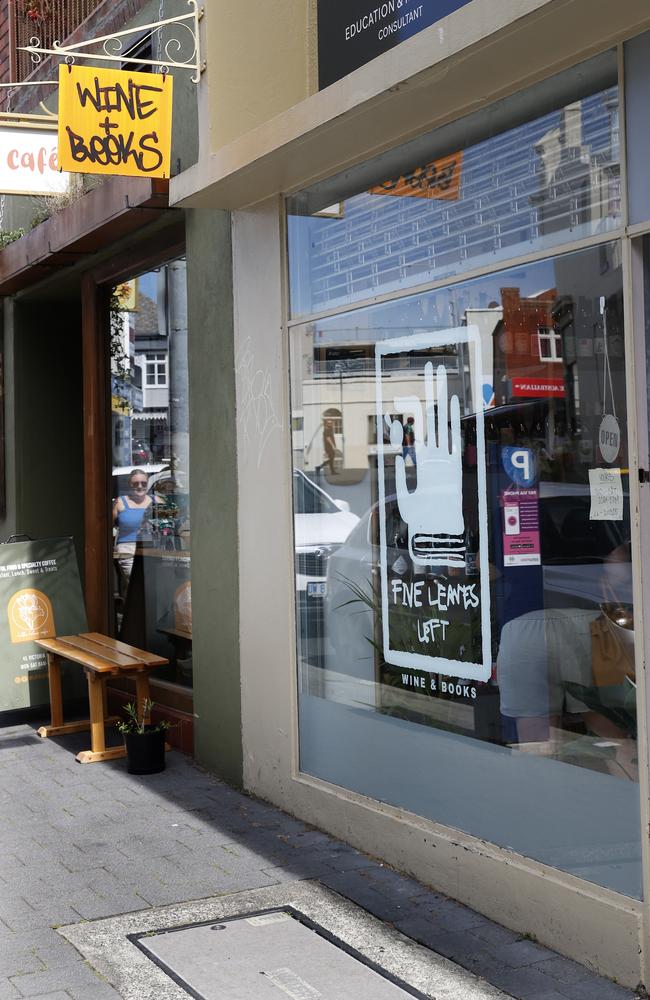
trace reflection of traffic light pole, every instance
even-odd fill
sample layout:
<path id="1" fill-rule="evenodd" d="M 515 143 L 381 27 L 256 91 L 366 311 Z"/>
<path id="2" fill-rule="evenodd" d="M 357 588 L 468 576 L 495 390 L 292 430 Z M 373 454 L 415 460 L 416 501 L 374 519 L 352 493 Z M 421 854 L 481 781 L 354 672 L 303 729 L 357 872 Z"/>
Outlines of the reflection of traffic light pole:
<path id="1" fill-rule="evenodd" d="M 339 397 L 340 403 L 339 407 L 341 415 L 341 439 L 342 469 L 345 465 L 345 444 L 344 421 L 343 396 L 343 365 L 341 361 L 336 361 L 334 368 L 338 374 L 339 380 Z"/>
<path id="2" fill-rule="evenodd" d="M 467 398 L 467 381 L 469 380 L 471 387 L 471 378 L 469 349 L 467 355 L 467 366 L 466 364 L 465 349 L 466 345 L 460 342 L 457 346 L 457 352 L 462 391 L 463 415 L 467 415 L 468 411 Z M 470 397 L 472 400 L 475 411 L 479 404 L 479 402 L 482 406 L 482 400 L 478 401 L 473 399 L 473 394 L 470 390 Z"/>

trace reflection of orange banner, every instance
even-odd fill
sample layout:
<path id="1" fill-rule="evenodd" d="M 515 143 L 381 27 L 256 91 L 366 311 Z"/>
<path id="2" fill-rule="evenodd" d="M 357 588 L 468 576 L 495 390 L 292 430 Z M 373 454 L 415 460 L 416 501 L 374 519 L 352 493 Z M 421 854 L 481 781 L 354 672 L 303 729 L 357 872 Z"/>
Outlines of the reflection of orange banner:
<path id="1" fill-rule="evenodd" d="M 369 189 L 369 193 L 407 197 L 417 197 L 435 199 L 457 200 L 459 196 L 463 153 L 460 152 L 435 160 L 396 179 L 390 180 Z"/>

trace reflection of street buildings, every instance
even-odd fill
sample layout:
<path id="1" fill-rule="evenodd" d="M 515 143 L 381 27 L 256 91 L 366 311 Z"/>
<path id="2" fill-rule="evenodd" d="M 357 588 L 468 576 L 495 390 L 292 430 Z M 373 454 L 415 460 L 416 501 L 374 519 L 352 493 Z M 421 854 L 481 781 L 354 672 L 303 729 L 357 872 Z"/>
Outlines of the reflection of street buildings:
<path id="1" fill-rule="evenodd" d="M 620 223 L 620 167 L 618 99 L 615 87 L 585 98 L 535 120 L 475 144 L 464 151 L 458 196 L 453 200 L 376 193 L 376 187 L 345 202 L 345 226 L 335 219 L 311 217 L 302 266 L 309 271 L 313 310 L 327 309 L 374 294 L 461 272 L 464 268 L 494 267 L 498 260 L 529 251 L 532 246 L 552 246 L 560 232 L 571 231 L 574 239 L 605 233 Z"/>
<path id="2" fill-rule="evenodd" d="M 561 334 L 554 328 L 554 307 L 557 297 L 555 289 L 542 291 L 532 296 L 522 297 L 519 288 L 501 288 L 502 321 L 495 330 L 494 357 L 494 378 L 496 405 L 505 405 L 529 398 L 564 398 L 565 392 Z"/>
<path id="3" fill-rule="evenodd" d="M 347 485 L 362 481 L 370 462 L 377 452 L 376 370 L 374 343 L 361 344 L 352 342 L 311 348 L 311 357 L 303 352 L 303 364 L 311 372 L 296 389 L 302 392 L 302 408 L 294 408 L 294 423 L 300 419 L 300 429 L 294 429 L 294 462 L 307 473 L 322 473 L 330 485 Z M 385 360 L 383 377 L 390 386 L 390 394 L 395 397 L 421 397 L 423 389 L 424 366 L 429 360 L 436 366 L 443 364 L 448 374 L 450 391 L 462 395 L 461 362 L 455 346 L 410 352 L 399 357 Z M 336 455 L 333 472 L 328 462 L 324 440 L 328 425 L 333 428 Z M 304 351 L 310 351 L 309 338 L 302 339 Z M 392 416 L 409 417 L 410 413 L 404 412 Z"/>
<path id="4" fill-rule="evenodd" d="M 605 231 L 613 226 L 620 216 L 620 201 L 621 197 L 618 104 L 612 93 L 604 93 L 602 101 L 603 117 L 596 123 L 591 119 L 585 125 L 585 102 L 579 101 L 564 108 L 559 116 L 559 122 L 539 139 L 535 147 L 539 157 L 539 190 L 530 198 L 538 213 L 539 235 L 547 235 L 566 227 L 567 216 L 573 229 L 584 225 L 592 232 Z"/>
<path id="5" fill-rule="evenodd" d="M 388 229 L 379 228 L 383 243 L 402 246 L 400 273 L 392 276 L 395 285 L 433 267 L 441 274 L 456 261 L 476 265 L 518 242 L 553 240 L 555 233 L 570 228 L 576 237 L 608 231 L 620 219 L 620 183 L 618 107 L 615 91 L 577 101 L 529 125 L 495 137 L 464 152 L 459 197 L 453 202 L 402 196 L 391 209 Z M 561 423 L 576 427 L 585 410 L 580 398 L 592 397 L 593 363 L 585 359 L 598 353 L 598 341 L 589 349 L 597 316 L 574 315 L 573 299 L 565 294 L 560 302 L 551 288 L 524 297 L 518 289 L 502 289 L 502 302 L 462 311 L 458 322 L 479 326 L 483 350 L 484 404 L 506 405 L 534 398 L 559 401 L 549 409 L 563 414 Z M 363 343 L 363 330 L 354 330 L 349 339 L 322 346 L 316 324 L 302 331 L 302 407 L 293 405 L 293 446 L 296 463 L 310 473 L 322 471 L 329 483 L 360 481 L 376 448 L 373 347 Z M 321 304 L 331 306 L 356 287 L 391 287 L 391 273 L 382 268 L 381 246 L 374 246 L 370 223 L 385 213 L 384 198 L 373 190 L 346 203 L 346 228 L 321 218 L 314 223 L 309 255 L 313 289 Z M 418 395 L 423 365 L 415 356 L 402 360 L 400 368 L 387 375 L 396 385 L 395 395 Z M 443 360 L 452 384 L 462 380 L 463 360 L 449 353 Z M 322 439 L 326 426 L 334 428 L 335 457 L 329 463 Z M 492 184 L 486 174 L 496 163 L 508 161 L 508 172 Z M 605 247 L 604 273 L 621 265 Z M 431 257 L 432 247 L 444 247 L 439 260 Z M 426 231 L 428 256 L 421 251 Z"/>
<path id="6" fill-rule="evenodd" d="M 492 303 L 487 308 L 467 308 L 464 313 L 463 324 L 477 327 L 480 341 L 483 370 L 482 376 L 483 390 L 483 402 L 486 408 L 493 407 L 495 400 L 494 345 L 494 333 L 503 318 L 503 308 L 496 303 Z"/>
<path id="7" fill-rule="evenodd" d="M 112 423 L 114 456 L 118 465 L 147 464 L 153 462 L 169 462 L 170 354 L 168 324 L 167 268 L 161 268 L 120 287 L 130 288 L 130 295 L 123 299 L 118 316 L 122 325 L 120 349 L 112 364 Z"/>
<path id="8" fill-rule="evenodd" d="M 624 351 L 620 294 L 614 293 L 620 274 L 616 261 L 604 257 L 599 298 L 586 299 L 578 292 L 583 286 L 580 258 L 566 257 L 556 261 L 556 277 L 563 293 L 559 295 L 554 287 L 523 297 L 518 288 L 501 288 L 502 319 L 494 329 L 494 385 L 496 407 L 528 404 L 528 416 L 518 420 L 516 412 L 511 413 L 512 432 L 547 439 L 549 456 L 553 456 L 554 444 L 570 437 L 579 438 L 581 461 L 589 465 L 599 457 L 594 449 L 599 424 L 608 408 L 621 404 L 625 393 Z M 606 358 L 608 377 L 604 378 Z M 533 409 L 531 403 L 543 401 Z"/>

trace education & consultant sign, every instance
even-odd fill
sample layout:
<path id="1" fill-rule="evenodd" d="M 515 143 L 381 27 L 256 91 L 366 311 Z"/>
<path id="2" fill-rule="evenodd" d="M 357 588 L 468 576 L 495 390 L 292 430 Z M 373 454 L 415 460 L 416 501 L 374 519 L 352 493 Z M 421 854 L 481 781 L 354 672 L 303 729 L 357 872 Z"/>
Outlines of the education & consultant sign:
<path id="1" fill-rule="evenodd" d="M 318 0 L 319 88 L 323 89 L 342 77 L 469 3 L 472 0 L 380 0 Z"/>

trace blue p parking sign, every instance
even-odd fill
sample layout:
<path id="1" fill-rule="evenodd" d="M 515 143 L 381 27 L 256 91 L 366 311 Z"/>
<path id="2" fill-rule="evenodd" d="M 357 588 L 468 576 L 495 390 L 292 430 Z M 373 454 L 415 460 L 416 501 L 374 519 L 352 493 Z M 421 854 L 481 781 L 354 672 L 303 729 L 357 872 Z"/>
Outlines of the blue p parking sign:
<path id="1" fill-rule="evenodd" d="M 530 448 L 511 446 L 504 446 L 501 450 L 502 465 L 506 474 L 514 484 L 520 487 L 531 487 L 536 482 L 537 476 L 535 452 Z"/>

